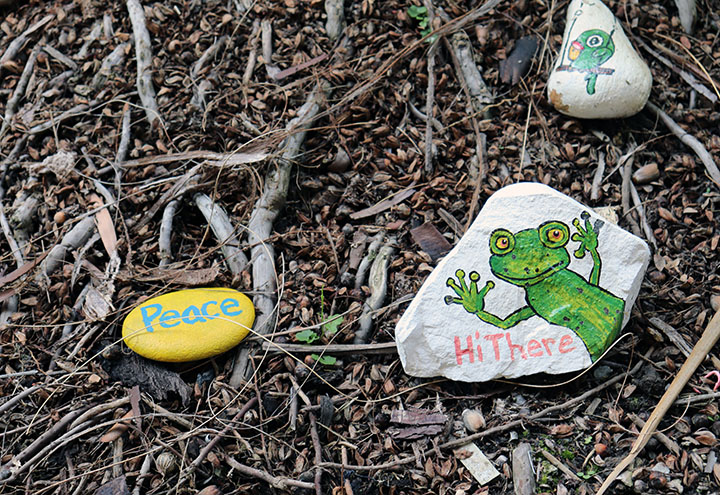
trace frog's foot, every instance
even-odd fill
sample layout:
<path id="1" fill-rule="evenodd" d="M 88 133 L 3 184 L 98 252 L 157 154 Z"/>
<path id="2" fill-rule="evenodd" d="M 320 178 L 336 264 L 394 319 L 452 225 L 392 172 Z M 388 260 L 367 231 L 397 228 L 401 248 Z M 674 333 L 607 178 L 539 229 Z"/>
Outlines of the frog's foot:
<path id="1" fill-rule="evenodd" d="M 469 274 L 470 284 L 468 286 L 465 280 L 465 272 L 462 270 L 456 270 L 457 283 L 453 278 L 448 278 L 446 282 L 447 286 L 453 289 L 453 290 L 458 297 L 449 296 L 445 296 L 444 300 L 446 304 L 461 304 L 465 310 L 471 313 L 476 313 L 484 308 L 484 298 L 488 291 L 494 287 L 494 282 L 488 281 L 482 289 L 478 290 L 478 282 L 480 278 L 479 274 L 474 271 Z"/>
<path id="2" fill-rule="evenodd" d="M 574 252 L 574 256 L 579 259 L 584 258 L 586 251 L 597 252 L 598 242 L 598 234 L 590 222 L 590 215 L 586 212 L 582 212 L 581 217 L 584 221 L 584 228 L 581 224 L 579 219 L 574 219 L 572 223 L 578 232 L 573 234 L 571 237 L 572 240 L 581 243 L 577 250 Z"/>

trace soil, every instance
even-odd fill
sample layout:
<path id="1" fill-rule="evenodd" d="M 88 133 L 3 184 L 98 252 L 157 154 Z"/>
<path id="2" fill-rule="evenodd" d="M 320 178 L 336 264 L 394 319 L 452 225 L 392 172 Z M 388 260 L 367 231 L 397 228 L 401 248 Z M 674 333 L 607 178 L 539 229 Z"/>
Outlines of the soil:
<path id="1" fill-rule="evenodd" d="M 520 442 L 530 443 L 536 494 L 593 493 L 630 449 L 637 433 L 684 362 L 683 346 L 692 349 L 720 305 L 720 189 L 701 159 L 647 108 L 629 119 L 584 121 L 559 114 L 547 98 L 545 83 L 562 38 L 567 2 L 504 0 L 488 12 L 464 23 L 481 5 L 461 0 L 436 3 L 429 23 L 442 37 L 422 39 L 419 15 L 409 2 L 363 0 L 344 4 L 347 27 L 337 42 L 327 34 L 325 4 L 319 0 L 146 1 L 143 12 L 151 41 L 151 70 L 159 117 L 152 125 L 138 93 L 134 31 L 125 2 L 0 1 L 0 116 L 0 163 L 2 306 L 0 342 L 0 493 L 225 494 L 237 493 L 440 494 L 514 493 L 513 452 Z M 503 186 L 521 181 L 542 182 L 591 207 L 613 207 L 622 227 L 649 241 L 653 256 L 624 337 L 594 370 L 580 376 L 534 376 L 518 382 L 463 383 L 407 376 L 391 346 L 396 322 L 448 246 L 455 245 L 488 196 Z M 152 295 L 199 286 L 233 287 L 252 296 L 277 298 L 271 346 L 251 336 L 250 378 L 234 387 L 235 350 L 198 363 L 158 364 L 136 357 L 120 340 L 122 321 L 130 310 Z M 720 7 L 715 0 L 700 0 L 692 35 L 684 31 L 674 2 L 608 2 L 653 72 L 651 100 L 705 147 L 716 164 L 720 159 Z M 704 361 L 633 465 L 613 487 L 612 493 L 720 493 L 717 457 L 720 418 L 714 384 L 714 354 Z M 252 245 L 246 230 L 263 190 L 282 166 L 291 167 L 287 195 L 266 244 L 274 255 L 276 291 L 260 292 Z M 387 295 L 373 314 L 366 348 L 322 355 L 325 344 L 353 344 L 372 287 L 360 265 L 374 239 L 392 249 L 387 267 Z M 457 27 L 466 34 L 493 103 L 479 110 L 471 105 L 445 40 Z M 461 418 L 464 409 L 479 410 L 485 423 L 473 440 L 500 473 L 482 486 L 463 465 L 452 442 L 468 434 Z M 200 192 L 228 213 L 238 246 L 251 261 L 234 274 L 226 263 L 220 241 L 195 203 Z M 282 155 L 299 130 L 289 126 L 315 87 L 325 85 L 318 114 L 296 155 Z M 501 75 L 500 65 L 524 36 L 534 36 L 539 48 L 525 74 Z M 163 214 L 172 199 L 176 209 L 167 254 L 158 247 Z M 277 353 L 277 345 L 303 344 L 303 329 L 316 337 L 312 350 Z M 428 60 L 433 58 L 434 99 L 427 106 Z M 624 174 L 633 172 L 640 205 L 630 198 Z M 87 217 L 95 220 L 71 242 L 69 232 Z M 397 411 L 416 411 L 416 424 L 400 422 Z M 263 54 L 263 25 L 271 31 L 270 54 Z M 426 146 L 427 113 L 434 115 L 431 146 Z M 101 65 L 115 49 L 119 62 L 109 70 Z M 595 193 L 592 183 L 601 162 L 606 165 Z M 319 326 L 334 314 L 344 316 L 340 324 Z"/>

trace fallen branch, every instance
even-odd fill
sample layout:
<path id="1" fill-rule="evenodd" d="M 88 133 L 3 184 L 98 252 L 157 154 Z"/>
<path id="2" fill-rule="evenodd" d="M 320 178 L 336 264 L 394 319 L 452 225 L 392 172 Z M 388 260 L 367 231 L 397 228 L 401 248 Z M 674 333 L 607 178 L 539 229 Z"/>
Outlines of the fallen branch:
<path id="1" fill-rule="evenodd" d="M 0 128 L 0 138 L 2 138 L 10 127 L 12 118 L 14 117 L 17 111 L 20 100 L 24 96 L 27 85 L 33 72 L 36 60 L 42 47 L 39 45 L 34 48 L 29 56 L 22 73 L 10 99 L 7 101 L 4 119 Z"/>
<path id="2" fill-rule="evenodd" d="M 689 134 L 672 119 L 672 118 L 651 102 L 647 102 L 646 107 L 654 113 L 668 128 L 675 135 L 685 144 L 693 150 L 704 164 L 711 179 L 720 189 L 720 172 L 711 155 L 700 141 L 696 138 Z"/>
<path id="3" fill-rule="evenodd" d="M 655 431 L 653 435 L 657 438 L 658 441 L 667 447 L 670 451 L 679 456 L 681 452 L 680 446 L 666 435 L 664 433 Z M 631 413 L 628 416 L 633 423 L 634 424 L 642 429 L 645 427 L 646 422 L 635 414 Z"/>
<path id="4" fill-rule="evenodd" d="M 359 320 L 360 327 L 356 333 L 354 339 L 354 344 L 363 344 L 367 342 L 372 325 L 372 313 L 381 306 L 386 296 L 387 288 L 387 271 L 390 259 L 394 251 L 390 241 L 380 249 L 374 261 L 370 270 L 369 281 L 369 285 L 371 292 L 370 296 L 363 306 L 363 312 Z"/>
<path id="5" fill-rule="evenodd" d="M 92 29 L 87 37 L 85 37 L 85 41 L 74 57 L 74 59 L 79 60 L 83 60 L 87 57 L 89 49 L 93 42 L 99 39 L 103 31 L 103 26 L 100 21 L 96 21 L 93 25 Z"/>
<path id="6" fill-rule="evenodd" d="M 179 201 L 177 200 L 172 200 L 167 205 L 163 213 L 163 216 L 159 231 L 158 248 L 159 266 L 165 266 L 172 260 L 171 242 L 172 226 L 173 220 Z"/>
<path id="7" fill-rule="evenodd" d="M 51 14 L 46 16 L 42 19 L 28 28 L 20 35 L 8 45 L 8 47 L 0 59 L 0 72 L 2 69 L 3 65 L 13 59 L 25 44 L 30 35 L 43 28 L 47 24 L 54 19 L 55 16 Z"/>
<path id="8" fill-rule="evenodd" d="M 615 480 L 634 460 L 650 439 L 657 427 L 680 393 L 702 362 L 707 356 L 720 337 L 720 312 L 718 310 L 708 325 L 702 336 L 668 388 L 651 414 L 635 442 L 630 452 L 613 470 L 601 486 L 596 495 L 605 494 Z"/>
<path id="9" fill-rule="evenodd" d="M 433 128 L 431 124 L 434 115 L 435 97 L 435 60 L 439 45 L 438 42 L 440 38 L 431 36 L 428 40 L 430 46 L 427 56 L 427 67 L 426 108 L 427 119 L 425 133 L 425 147 L 424 154 L 425 162 L 424 167 L 425 173 L 429 176 L 433 173 L 435 150 L 433 148 Z M 431 0 L 424 0 L 424 4 L 427 10 L 429 26 L 433 26 L 434 16 L 434 7 Z"/>
<path id="10" fill-rule="evenodd" d="M 313 412 L 309 412 L 310 424 L 310 433 L 314 448 L 315 471 L 314 484 L 316 495 L 322 495 L 321 480 L 322 474 L 322 470 L 320 466 L 322 462 L 322 450 L 318 433 L 316 416 Z"/>
<path id="11" fill-rule="evenodd" d="M 148 224 L 157 213 L 162 208 L 170 201 L 181 195 L 195 183 L 200 177 L 200 170 L 203 164 L 198 164 L 193 167 L 177 180 L 173 186 L 164 193 L 161 196 L 143 215 L 140 221 L 133 226 L 133 231 L 137 232 L 144 226 Z"/>
<path id="12" fill-rule="evenodd" d="M 244 88 L 248 86 L 256 65 L 257 59 L 257 45 L 259 40 L 260 26 L 260 21 L 256 18 L 253 22 L 253 26 L 252 31 L 249 37 L 250 40 L 248 46 L 249 53 L 248 55 L 248 59 L 245 70 L 243 74 L 242 83 Z"/>
<path id="13" fill-rule="evenodd" d="M 652 230 L 647 220 L 644 207 L 634 184 L 630 181 L 629 187 L 634 206 L 637 211 L 640 218 L 640 223 L 643 231 L 648 242 L 657 250 L 658 246 Z"/>
<path id="14" fill-rule="evenodd" d="M 152 81 L 152 52 L 150 36 L 146 26 L 146 21 L 143 8 L 139 0 L 126 0 L 128 12 L 132 23 L 135 40 L 135 46 L 137 65 L 137 89 L 148 120 L 152 128 L 162 124 L 157 104 L 155 98 L 155 92 Z"/>
<path id="15" fill-rule="evenodd" d="M 271 21 L 267 19 L 263 19 L 261 26 L 261 36 L 263 60 L 268 76 L 273 80 L 280 70 L 271 62 L 272 54 L 272 26 Z"/>
<path id="16" fill-rule="evenodd" d="M 344 15 L 344 0 L 327 0 L 324 4 L 327 19 L 325 25 L 325 29 L 330 40 L 334 42 L 340 38 L 346 26 L 345 16 Z"/>
<path id="17" fill-rule="evenodd" d="M 69 251 L 76 249 L 85 244 L 96 230 L 94 216 L 88 216 L 76 224 L 63 238 L 61 242 L 53 247 L 45 260 L 41 263 L 42 273 L 49 275 L 59 268 Z"/>
<path id="18" fill-rule="evenodd" d="M 663 332 L 674 345 L 684 354 L 686 358 L 690 356 L 692 348 L 685 338 L 673 327 L 656 317 L 651 317 L 649 320 L 654 327 Z"/>
<path id="19" fill-rule="evenodd" d="M 360 262 L 357 268 L 355 279 L 355 289 L 360 289 L 365 282 L 366 275 L 378 253 L 383 241 L 383 233 L 381 232 L 373 237 L 367 249 L 367 253 Z"/>
<path id="20" fill-rule="evenodd" d="M 543 456 L 552 464 L 565 474 L 571 480 L 579 483 L 582 481 L 576 474 L 561 461 L 545 449 L 539 450 Z"/>
<path id="21" fill-rule="evenodd" d="M 44 45 L 43 49 L 46 53 L 64 65 L 73 70 L 77 70 L 78 67 L 76 62 L 58 50 L 53 47 L 49 45 Z"/>
<path id="22" fill-rule="evenodd" d="M 192 66 L 190 74 L 193 85 L 193 95 L 191 99 L 191 105 L 193 105 L 201 111 L 205 110 L 205 95 L 207 90 L 211 87 L 211 83 L 204 79 L 200 81 L 198 79 L 205 66 L 224 46 L 227 40 L 227 36 L 222 36 L 202 54 L 200 58 Z"/>
<path id="23" fill-rule="evenodd" d="M 605 159 L 605 152 L 599 152 L 598 157 L 598 163 L 596 171 L 593 177 L 592 185 L 591 190 L 591 198 L 594 202 L 598 200 L 600 196 L 600 185 L 601 185 L 606 164 Z"/>
<path id="24" fill-rule="evenodd" d="M 493 102 L 492 96 L 475 62 L 472 51 L 472 45 L 468 36 L 463 30 L 457 32 L 453 35 L 451 40 L 452 52 L 457 59 L 457 66 L 467 86 L 470 97 L 470 103 L 473 114 L 479 114 L 484 116 L 484 118 L 489 118 L 489 107 Z"/>
<path id="25" fill-rule="evenodd" d="M 83 409 L 78 409 L 68 413 L 58 421 L 47 431 L 41 435 L 19 453 L 11 458 L 7 463 L 0 467 L 0 482 L 5 482 L 10 478 L 19 474 L 23 463 L 37 453 L 79 416 L 83 413 Z M 25 466 L 31 463 L 27 462 Z"/>
<path id="26" fill-rule="evenodd" d="M 239 247 L 239 240 L 236 231 L 224 209 L 219 205 L 215 203 L 205 194 L 199 193 L 194 196 L 196 204 L 210 226 L 220 245 L 227 264 L 233 275 L 240 275 L 248 263 L 248 259 Z"/>
<path id="27" fill-rule="evenodd" d="M 268 157 L 267 153 L 261 151 L 244 153 L 240 152 L 220 153 L 204 150 L 193 151 L 151 156 L 138 159 L 120 162 L 118 166 L 124 169 L 143 167 L 153 164 L 166 164 L 181 161 L 202 160 L 206 161 L 208 165 L 226 168 L 261 161 Z M 98 173 L 102 173 L 106 169 L 101 169 Z"/>
<path id="28" fill-rule="evenodd" d="M 693 75 L 686 71 L 679 68 L 668 59 L 651 48 L 638 37 L 633 36 L 633 42 L 637 44 L 653 56 L 659 61 L 682 77 L 690 87 L 708 99 L 713 104 L 718 101 L 718 97 L 704 85 L 699 82 Z"/>
<path id="29" fill-rule="evenodd" d="M 130 43 L 121 43 L 115 47 L 115 49 L 103 59 L 100 68 L 93 78 L 92 85 L 95 88 L 99 88 L 105 85 L 112 72 L 113 67 L 122 64 L 125 58 L 125 52 Z"/>
<path id="30" fill-rule="evenodd" d="M 320 106 L 329 85 L 321 83 L 314 88 L 307 101 L 297 112 L 297 117 L 291 120 L 287 127 L 289 136 L 281 145 L 283 152 L 281 156 L 269 170 L 265 179 L 263 192 L 255 206 L 248 225 L 248 243 L 251 247 L 253 288 L 256 293 L 253 300 L 256 311 L 256 321 L 254 331 L 264 335 L 274 326 L 275 292 L 277 288 L 273 246 L 265 242 L 270 236 L 274 222 L 285 203 L 289 185 L 292 163 L 298 158 L 307 129 L 311 126 L 319 112 Z M 229 384 L 237 389 L 247 375 L 250 350 L 244 345 L 237 354 Z"/>
<path id="31" fill-rule="evenodd" d="M 5 402 L 0 405 L 0 414 L 9 413 L 15 405 L 23 401 L 26 397 L 43 387 L 40 385 L 35 385 L 24 390 L 11 397 Z"/>
<path id="32" fill-rule="evenodd" d="M 684 30 L 688 34 L 692 34 L 696 15 L 696 0 L 675 0 L 681 24 Z"/>
<path id="33" fill-rule="evenodd" d="M 632 214 L 632 209 L 630 205 L 631 200 L 632 176 L 632 166 L 634 162 L 632 154 L 624 163 L 622 170 L 621 199 L 621 203 L 623 211 L 623 215 L 630 224 L 633 234 L 639 237 L 641 236 L 640 228 Z"/>
<path id="34" fill-rule="evenodd" d="M 102 104 L 103 99 L 105 95 L 105 91 L 102 91 L 98 96 L 98 98 L 87 103 L 79 104 L 67 110 L 45 122 L 34 126 L 27 131 L 31 135 L 42 133 L 58 125 L 66 120 L 84 114 L 93 110 Z"/>
<path id="35" fill-rule="evenodd" d="M 225 459 L 229 466 L 242 474 L 262 480 L 279 490 L 286 490 L 290 487 L 294 487 L 311 490 L 315 487 L 314 483 L 305 482 L 288 478 L 282 478 L 276 477 L 266 472 L 240 463 L 232 457 L 228 455 Z"/>

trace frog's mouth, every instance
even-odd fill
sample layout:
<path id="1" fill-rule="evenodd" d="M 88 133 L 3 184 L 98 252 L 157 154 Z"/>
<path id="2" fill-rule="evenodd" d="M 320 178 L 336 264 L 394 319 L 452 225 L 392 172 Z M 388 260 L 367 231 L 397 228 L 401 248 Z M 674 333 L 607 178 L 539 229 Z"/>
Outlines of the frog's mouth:
<path id="1" fill-rule="evenodd" d="M 563 261 L 559 261 L 545 270 L 530 277 L 513 277 L 502 274 L 494 274 L 500 278 L 507 281 L 515 285 L 522 286 L 534 285 L 561 269 L 568 265 Z"/>

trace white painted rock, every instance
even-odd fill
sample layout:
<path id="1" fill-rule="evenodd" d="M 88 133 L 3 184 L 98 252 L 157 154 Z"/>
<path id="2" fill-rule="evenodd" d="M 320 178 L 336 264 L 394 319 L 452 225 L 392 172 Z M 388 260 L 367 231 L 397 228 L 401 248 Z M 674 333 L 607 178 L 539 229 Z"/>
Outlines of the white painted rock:
<path id="1" fill-rule="evenodd" d="M 575 117 L 591 119 L 618 118 L 634 115 L 644 107 L 649 97 L 652 81 L 650 69 L 633 48 L 624 32 L 620 23 L 610 10 L 599 0 L 573 0 L 569 5 L 565 30 L 560 53 L 547 83 L 548 98 L 555 108 L 562 113 Z"/>
<path id="2" fill-rule="evenodd" d="M 395 331 L 399 355 L 406 372 L 412 376 L 429 377 L 441 375 L 455 380 L 477 382 L 502 377 L 512 378 L 541 372 L 557 374 L 586 368 L 608 348 L 627 321 L 649 261 L 649 249 L 644 241 L 603 219 L 589 208 L 543 184 L 523 183 L 505 187 L 491 196 L 466 234 L 430 275 L 398 323 Z"/>

